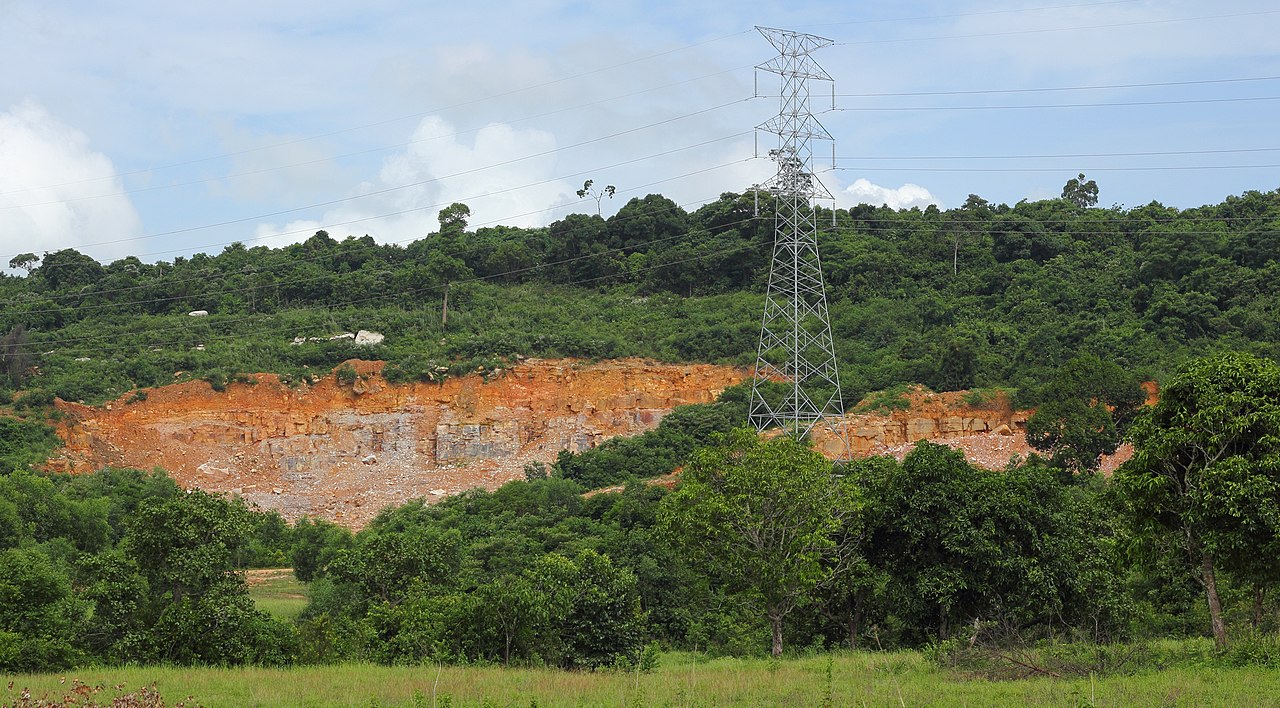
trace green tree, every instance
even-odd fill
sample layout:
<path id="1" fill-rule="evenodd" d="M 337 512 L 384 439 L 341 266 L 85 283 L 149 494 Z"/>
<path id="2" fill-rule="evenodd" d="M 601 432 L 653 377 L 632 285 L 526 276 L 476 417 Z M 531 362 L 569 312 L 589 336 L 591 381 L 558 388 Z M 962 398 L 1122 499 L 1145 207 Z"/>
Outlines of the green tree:
<path id="1" fill-rule="evenodd" d="M 447 585 L 455 580 L 461 561 L 461 536 L 457 530 L 445 531 L 416 525 L 401 529 L 376 527 L 358 537 L 352 548 L 338 552 L 328 566 L 328 574 L 335 582 L 349 585 L 358 589 L 364 598 L 394 605 L 420 586 Z"/>
<path id="2" fill-rule="evenodd" d="M 618 658 L 637 659 L 642 645 L 644 617 L 640 607 L 636 576 L 630 570 L 616 567 L 610 558 L 591 550 L 583 550 L 573 560 L 556 553 L 543 556 L 526 574 L 535 592 L 542 596 L 541 603 L 546 609 L 542 618 L 546 623 L 538 633 L 543 660 L 568 668 L 598 668 L 616 663 Z"/>
<path id="3" fill-rule="evenodd" d="M 233 502 L 200 490 L 191 491 L 168 499 L 145 499 L 138 506 L 128 525 L 129 530 L 123 542 L 127 553 L 151 583 L 153 590 L 168 593 L 173 602 L 179 602 L 187 595 L 201 595 L 216 585 L 239 578 L 234 562 L 237 552 L 247 544 L 253 527 L 249 510 L 240 502 Z"/>
<path id="4" fill-rule="evenodd" d="M 0 670 L 9 672 L 58 670 L 73 665 L 85 657 L 78 640 L 87 616 L 88 603 L 72 594 L 69 579 L 39 550 L 32 548 L 0 551 Z"/>
<path id="5" fill-rule="evenodd" d="M 454 203 L 438 212 L 438 219 L 440 226 L 440 235 L 445 236 L 456 236 L 464 233 L 467 226 L 467 220 L 471 215 L 471 209 L 464 203 Z"/>
<path id="6" fill-rule="evenodd" d="M 28 336 L 25 326 L 21 323 L 14 326 L 7 334 L 0 338 L 0 381 L 4 381 L 14 389 L 20 389 L 27 375 L 28 370 L 32 362 L 32 354 L 27 350 Z"/>
<path id="7" fill-rule="evenodd" d="M 597 215 L 601 214 L 601 200 L 606 197 L 611 198 L 615 195 L 616 189 L 614 185 L 607 185 L 603 189 L 597 190 L 593 189 L 594 181 L 589 179 L 584 182 L 582 188 L 576 191 L 577 197 L 582 198 L 592 197 L 597 203 Z"/>
<path id="8" fill-rule="evenodd" d="M 1032 447 L 1051 456 L 1051 464 L 1070 473 L 1095 471 L 1099 465 L 1101 456 L 1115 452 L 1123 436 L 1145 399 L 1145 393 L 1137 379 L 1113 362 L 1103 360 L 1094 355 L 1079 355 L 1058 368 L 1036 395 L 1039 404 L 1027 423 L 1026 440 Z"/>
<path id="9" fill-rule="evenodd" d="M 962 453 L 945 446 L 921 441 L 900 464 L 889 458 L 869 458 L 850 465 L 849 476 L 862 498 L 864 536 L 860 543 L 881 592 L 877 602 L 884 617 L 881 627 L 898 628 L 901 640 L 911 643 L 948 638 L 974 618 L 993 620 L 1006 627 L 1033 628 L 1064 622 L 1098 634 L 1113 635 L 1126 616 L 1111 547 L 1115 540 L 1090 490 L 1063 485 L 1044 464 L 1026 464 L 996 472 L 970 466 Z"/>
<path id="10" fill-rule="evenodd" d="M 10 269 L 24 269 L 29 275 L 41 258 L 33 253 L 28 252 L 17 255 L 10 259 L 8 265 Z"/>
<path id="11" fill-rule="evenodd" d="M 1061 197 L 1080 208 L 1094 207 L 1098 202 L 1098 195 L 1099 191 L 1097 183 L 1093 180 L 1086 180 L 1085 173 L 1079 173 L 1077 177 L 1069 179 L 1063 188 Z"/>
<path id="12" fill-rule="evenodd" d="M 305 516 L 295 524 L 293 532 L 293 543 L 290 553 L 290 558 L 296 578 L 303 582 L 308 582 L 325 576 L 328 566 L 340 552 L 352 547 L 352 533 L 347 529 L 322 519 L 312 519 Z"/>
<path id="13" fill-rule="evenodd" d="M 478 587 L 475 593 L 485 621 L 477 621 L 477 629 L 489 628 L 501 645 L 501 657 L 504 664 L 510 664 L 513 653 L 517 656 L 529 656 L 539 630 L 545 622 L 547 614 L 547 599 L 535 590 L 535 581 L 525 576 L 504 575 Z"/>
<path id="14" fill-rule="evenodd" d="M 63 249 L 45 255 L 40 266 L 33 271 L 41 276 L 50 289 L 79 288 L 96 284 L 104 277 L 105 271 L 98 261 L 73 249 Z"/>
<path id="15" fill-rule="evenodd" d="M 786 436 L 764 443 L 753 430 L 739 429 L 717 438 L 718 444 L 696 450 L 684 472 L 679 489 L 662 501 L 662 522 L 673 531 L 685 549 L 729 587 L 757 606 L 772 630 L 772 654 L 779 657 L 783 650 L 783 619 L 833 572 L 823 561 L 836 549 L 832 534 L 839 528 L 843 509 L 840 482 L 832 475 L 830 463 L 800 442 Z"/>
<path id="16" fill-rule="evenodd" d="M 1280 365 L 1247 354 L 1229 353 L 1192 362 L 1164 388 L 1159 402 L 1136 421 L 1130 433 L 1136 452 L 1114 475 L 1115 502 L 1132 526 L 1139 549 L 1182 559 L 1184 569 L 1196 577 L 1204 589 L 1215 643 L 1225 647 L 1228 638 L 1218 583 L 1218 570 L 1249 567 L 1258 553 L 1276 547 L 1280 531 Z"/>

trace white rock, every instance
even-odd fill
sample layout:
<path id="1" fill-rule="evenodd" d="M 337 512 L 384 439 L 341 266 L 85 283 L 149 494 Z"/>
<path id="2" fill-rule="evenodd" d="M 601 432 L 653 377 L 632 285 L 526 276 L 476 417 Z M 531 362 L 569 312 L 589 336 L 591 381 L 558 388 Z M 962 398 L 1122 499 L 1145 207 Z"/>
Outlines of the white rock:
<path id="1" fill-rule="evenodd" d="M 434 496 L 442 496 L 446 494 L 446 490 L 440 489 L 435 489 L 428 492 Z"/>
<path id="2" fill-rule="evenodd" d="M 359 330 L 355 336 L 354 344 L 361 346 L 370 346 L 379 344 L 383 342 L 385 338 L 383 334 L 375 331 Z"/>
<path id="3" fill-rule="evenodd" d="M 345 332 L 337 335 L 332 336 L 328 338 L 329 341 L 333 341 L 337 340 L 344 339 L 354 338 L 355 335 L 349 332 Z"/>
<path id="4" fill-rule="evenodd" d="M 297 346 L 302 344 L 307 341 L 307 338 L 300 336 L 293 338 L 291 345 Z"/>
<path id="5" fill-rule="evenodd" d="M 190 317 L 205 317 L 210 313 L 206 310 L 195 310 L 188 313 Z"/>
<path id="6" fill-rule="evenodd" d="M 370 465 L 375 464 L 377 460 L 375 455 L 371 454 L 362 458 L 361 461 L 363 464 Z"/>
<path id="7" fill-rule="evenodd" d="M 74 361 L 80 362 L 84 362 L 91 361 L 91 357 L 77 357 Z"/>

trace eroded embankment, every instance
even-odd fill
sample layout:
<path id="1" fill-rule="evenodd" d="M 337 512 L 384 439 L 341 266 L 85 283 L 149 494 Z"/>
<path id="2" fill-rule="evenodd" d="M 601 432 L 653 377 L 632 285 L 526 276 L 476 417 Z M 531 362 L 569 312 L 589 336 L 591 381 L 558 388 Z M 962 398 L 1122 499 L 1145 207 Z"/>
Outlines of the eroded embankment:
<path id="1" fill-rule="evenodd" d="M 61 429 L 67 448 L 50 465 L 79 472 L 109 465 L 167 469 L 182 486 L 237 494 L 265 509 L 276 509 L 291 520 L 308 514 L 355 527 L 363 526 L 384 506 L 418 498 L 436 499 L 479 486 L 491 489 L 522 475 L 525 463 L 553 461 L 560 450 L 583 450 L 615 435 L 634 434 L 653 428 L 674 406 L 713 401 L 720 392 L 749 375 L 742 369 L 708 365 L 675 365 L 629 360 L 599 362 L 529 359 L 487 378 L 475 374 L 442 382 L 392 385 L 381 377 L 382 362 L 351 361 L 358 378 L 344 383 L 332 375 L 292 388 L 273 375 L 256 375 L 254 384 L 232 383 L 221 393 L 199 380 L 148 390 L 144 401 L 127 396 L 99 408 L 58 402 L 66 417 Z"/>
<path id="2" fill-rule="evenodd" d="M 477 374 L 434 383 L 390 385 L 381 375 L 382 362 L 350 361 L 356 377 L 341 381 L 333 374 L 299 386 L 286 386 L 274 375 L 256 375 L 253 383 L 232 383 L 221 393 L 202 380 L 149 389 L 144 401 L 130 395 L 100 407 L 58 402 L 66 416 L 59 430 L 67 446 L 49 466 L 79 473 L 109 465 L 165 469 L 184 487 L 237 494 L 264 509 L 275 509 L 291 520 L 308 514 L 359 529 L 384 507 L 416 498 L 435 500 L 476 487 L 492 489 L 521 476 L 527 462 L 552 462 L 561 450 L 581 451 L 616 435 L 636 434 L 654 428 L 665 414 L 678 405 L 711 402 L 727 387 L 743 381 L 750 372 L 730 367 L 619 360 L 600 362 L 531 359 L 486 377 Z M 1031 451 L 1024 438 L 1027 411 L 1016 411 L 1002 394 L 981 402 L 965 392 L 937 394 L 917 389 L 898 401 L 896 410 L 848 416 L 847 429 L 854 456 L 889 454 L 900 458 L 923 439 L 960 448 L 972 463 L 996 470 Z M 816 446 L 831 457 L 843 449 L 833 435 L 818 429 L 813 435 Z M 1128 451 L 1104 461 L 1104 470 L 1115 467 Z"/>

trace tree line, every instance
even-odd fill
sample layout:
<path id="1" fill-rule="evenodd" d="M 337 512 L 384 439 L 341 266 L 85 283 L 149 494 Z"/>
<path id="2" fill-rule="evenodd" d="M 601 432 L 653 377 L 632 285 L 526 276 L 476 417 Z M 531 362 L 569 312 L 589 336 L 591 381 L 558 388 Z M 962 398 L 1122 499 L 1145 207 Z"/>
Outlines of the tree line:
<path id="1" fill-rule="evenodd" d="M 409 244 L 379 244 L 367 236 L 337 239 L 325 232 L 281 249 L 235 242 L 220 252 L 146 264 L 134 256 L 103 264 L 70 249 L 12 259 L 17 275 L 0 276 L 0 348 L 7 391 L 33 387 L 67 399 L 96 402 L 173 380 L 175 374 L 229 378 L 240 372 L 273 371 L 297 380 L 357 355 L 388 360 L 393 377 L 428 380 L 451 368 L 458 372 L 498 366 L 513 356 L 646 357 L 665 360 L 751 364 L 772 238 L 772 206 L 768 197 L 728 193 L 690 212 L 659 194 L 632 199 L 614 215 L 573 214 L 542 228 L 468 227 L 469 208 L 458 203 L 439 212 L 439 230 Z M 1195 355 L 1228 349 L 1276 357 L 1280 336 L 1272 312 L 1280 305 L 1273 248 L 1280 216 L 1280 191 L 1248 192 L 1202 208 L 1176 209 L 1153 203 L 1136 207 L 1096 207 L 1097 185 L 1081 176 L 1057 199 L 994 205 L 975 195 L 955 209 L 896 210 L 866 205 L 819 213 L 820 238 L 845 401 L 899 384 L 918 383 L 940 390 L 1003 386 L 1027 395 L 1068 360 L 1080 354 L 1098 355 L 1148 379 L 1163 379 Z M 384 332 L 385 343 L 364 350 L 327 337 L 361 328 Z"/>

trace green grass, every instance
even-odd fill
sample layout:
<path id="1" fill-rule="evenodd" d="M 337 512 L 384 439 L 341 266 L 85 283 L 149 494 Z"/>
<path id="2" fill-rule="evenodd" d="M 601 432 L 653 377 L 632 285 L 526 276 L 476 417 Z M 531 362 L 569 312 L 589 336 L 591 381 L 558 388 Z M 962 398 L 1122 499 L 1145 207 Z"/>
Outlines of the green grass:
<path id="1" fill-rule="evenodd" d="M 292 619 L 300 615 L 307 603 L 307 586 L 295 578 L 290 568 L 247 571 L 250 595 L 259 609 L 279 618 Z"/>
<path id="2" fill-rule="evenodd" d="M 861 414 L 876 413 L 887 416 L 896 410 L 906 410 L 910 408 L 910 401 L 907 395 L 916 387 L 908 384 L 900 384 L 891 388 L 867 394 L 854 408 L 853 412 Z"/>
<path id="3" fill-rule="evenodd" d="M 0 704 L 14 701 L 23 687 L 30 687 L 33 697 L 57 698 L 66 692 L 73 679 L 109 687 L 96 697 L 99 701 L 155 683 L 165 701 L 172 703 L 189 697 L 204 706 L 444 706 L 560 706 L 579 705 L 652 706 L 789 705 L 951 706 L 1022 705 L 1059 706 L 1233 705 L 1280 705 L 1280 672 L 1259 668 L 1183 668 L 1100 679 L 1059 680 L 1044 678 L 997 682 L 971 679 L 936 668 L 916 652 L 846 653 L 772 661 L 765 659 L 704 659 L 683 652 L 664 655 L 658 669 L 651 674 L 566 672 L 546 669 L 447 666 L 391 667 L 356 664 L 283 669 L 143 667 L 85 669 L 61 674 L 12 676 L 14 689 L 0 689 Z"/>

